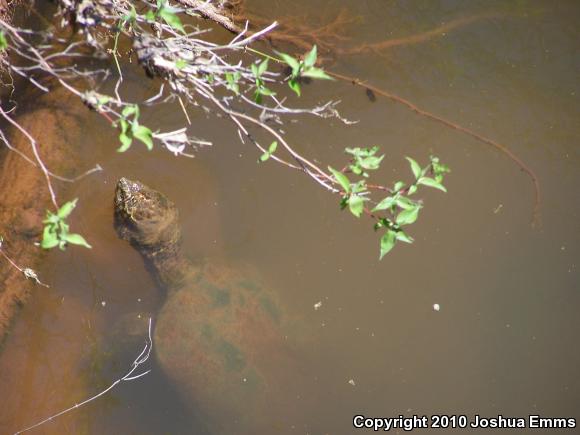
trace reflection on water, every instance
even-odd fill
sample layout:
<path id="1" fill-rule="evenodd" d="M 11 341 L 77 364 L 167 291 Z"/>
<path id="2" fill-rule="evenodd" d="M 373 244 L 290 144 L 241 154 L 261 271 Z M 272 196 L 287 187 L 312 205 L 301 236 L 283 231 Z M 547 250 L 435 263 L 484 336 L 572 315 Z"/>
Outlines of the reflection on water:
<path id="1" fill-rule="evenodd" d="M 79 181 L 71 195 L 81 197 L 75 223 L 95 249 L 50 253 L 40 276 L 53 285 L 50 290 L 39 289 L 34 301 L 25 307 L 0 360 L 0 388 L 4 401 L 0 414 L 0 428 L 9 433 L 90 396 L 124 374 L 139 350 L 112 327 L 130 313 L 156 313 L 163 300 L 136 253 L 116 237 L 112 225 L 113 185 L 121 175 L 140 179 L 169 195 L 181 210 L 185 249 L 194 258 L 206 256 L 239 258 L 255 265 L 273 286 L 289 318 L 296 319 L 292 334 L 306 338 L 295 357 L 300 362 L 298 394 L 295 373 L 279 372 L 288 395 L 281 398 L 298 415 L 288 424 L 265 408 L 239 427 L 239 433 L 254 433 L 267 422 L 273 433 L 352 434 L 351 419 L 357 413 L 374 416 L 441 413 L 518 416 L 535 415 L 579 417 L 580 383 L 579 316 L 579 204 L 576 191 L 580 181 L 577 31 L 580 8 L 577 2 L 505 2 L 349 1 L 324 2 L 325 13 L 343 5 L 364 20 L 346 31 L 354 43 L 404 37 L 461 17 L 493 11 L 498 17 L 481 20 L 422 43 L 395 48 L 379 56 L 367 54 L 339 58 L 332 68 L 393 91 L 423 107 L 506 144 L 537 172 L 543 189 L 542 229 L 530 228 L 533 193 L 529 179 L 507 159 L 482 143 L 421 118 L 381 98 L 371 104 L 362 89 L 339 83 L 309 86 L 302 104 L 341 96 L 344 115 L 362 122 L 353 128 L 309 120 L 288 129 L 291 141 L 321 161 L 338 162 L 342 147 L 381 144 L 387 155 L 381 176 L 386 180 L 407 174 L 406 154 L 424 161 L 431 151 L 452 167 L 447 195 L 428 193 L 423 216 L 413 229 L 416 245 L 398 248 L 379 264 L 377 241 L 368 224 L 339 213 L 337 202 L 299 175 L 268 164 L 257 166 L 254 150 L 238 143 L 236 134 L 224 122 L 193 113 L 193 130 L 216 143 L 193 160 L 175 158 L 161 151 L 147 153 L 134 147 L 127 155 L 116 155 L 115 133 L 97 118 L 87 127 L 87 164 L 98 162 L 106 169 L 102 176 Z M 204 433 L 204 420 L 191 415 L 153 361 L 153 372 L 50 424 L 39 433 Z M 127 71 L 129 94 L 137 100 L 156 93 L 155 83 L 143 83 L 138 72 Z M 182 124 L 176 107 L 142 116 L 169 129 Z M 305 15 L 317 16 L 312 3 L 302 2 Z M 253 2 L 257 8 L 269 12 L 272 2 Z"/>

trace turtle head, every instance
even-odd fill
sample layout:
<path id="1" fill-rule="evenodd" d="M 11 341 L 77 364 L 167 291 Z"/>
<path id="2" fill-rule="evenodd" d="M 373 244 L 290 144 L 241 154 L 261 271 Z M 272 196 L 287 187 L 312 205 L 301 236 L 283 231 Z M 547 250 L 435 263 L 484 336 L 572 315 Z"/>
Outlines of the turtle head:
<path id="1" fill-rule="evenodd" d="M 177 248 L 181 238 L 181 234 L 178 219 L 178 211 L 174 203 L 158 191 L 152 189 L 138 181 L 133 181 L 122 177 L 117 183 L 114 202 L 115 216 L 115 228 L 120 238 L 128 241 L 143 254 L 154 254 L 165 251 L 171 251 Z"/>

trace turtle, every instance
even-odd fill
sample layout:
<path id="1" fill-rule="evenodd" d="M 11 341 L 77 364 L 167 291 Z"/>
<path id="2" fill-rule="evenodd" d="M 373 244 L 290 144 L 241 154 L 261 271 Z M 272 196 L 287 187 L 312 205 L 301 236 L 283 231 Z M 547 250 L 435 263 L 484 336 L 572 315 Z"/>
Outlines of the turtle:
<path id="1" fill-rule="evenodd" d="M 276 396 L 276 373 L 280 373 L 280 361 L 288 352 L 288 339 L 282 332 L 283 317 L 279 302 L 256 270 L 250 266 L 209 259 L 191 261 L 182 253 L 179 214 L 175 204 L 164 195 L 138 181 L 121 178 L 116 187 L 114 203 L 115 226 L 118 236 L 127 241 L 140 253 L 157 284 L 165 293 L 165 299 L 156 317 L 153 338 L 153 347 L 158 364 L 187 403 L 214 422 L 219 421 L 220 433 L 229 423 L 233 428 L 247 415 L 253 414 L 256 408 L 263 406 Z"/>

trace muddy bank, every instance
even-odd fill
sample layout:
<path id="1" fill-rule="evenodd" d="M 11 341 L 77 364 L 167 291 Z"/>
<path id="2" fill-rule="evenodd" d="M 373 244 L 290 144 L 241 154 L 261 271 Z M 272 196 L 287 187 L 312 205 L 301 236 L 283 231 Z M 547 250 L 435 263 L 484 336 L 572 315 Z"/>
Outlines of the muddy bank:
<path id="1" fill-rule="evenodd" d="M 0 233 L 5 239 L 2 248 L 5 254 L 21 267 L 36 268 L 43 254 L 41 249 L 34 244 L 40 240 L 43 219 L 47 209 L 52 208 L 47 182 L 39 166 L 34 166 L 17 153 L 9 150 L 4 144 L 0 154 Z M 89 112 L 78 99 L 62 89 L 56 89 L 47 95 L 36 89 L 27 89 L 23 92 L 21 86 L 17 95 L 24 95 L 13 115 L 14 119 L 36 139 L 39 153 L 45 165 L 53 172 L 63 176 L 74 175 L 77 144 L 81 139 L 80 133 L 81 129 L 80 116 Z M 0 266 L 0 342 L 2 341 L 11 322 L 18 309 L 34 291 L 44 288 L 26 279 L 21 272 L 2 258 Z M 7 135 L 12 146 L 34 161 L 34 157 L 30 142 L 23 134 L 12 128 L 3 120 L 0 127 Z M 65 200 L 66 183 L 53 179 L 53 186 L 60 201 Z"/>

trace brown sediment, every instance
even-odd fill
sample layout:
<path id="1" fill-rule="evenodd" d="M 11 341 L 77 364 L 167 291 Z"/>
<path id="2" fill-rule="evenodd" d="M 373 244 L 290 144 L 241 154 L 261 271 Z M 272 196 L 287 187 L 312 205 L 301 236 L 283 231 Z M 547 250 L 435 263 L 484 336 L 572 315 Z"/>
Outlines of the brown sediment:
<path id="1" fill-rule="evenodd" d="M 2 432 L 12 434 L 74 404 L 79 403 L 91 395 L 90 387 L 107 384 L 108 380 L 93 366 L 103 360 L 104 354 L 101 341 L 97 337 L 98 331 L 102 330 L 102 320 L 81 301 L 71 297 L 63 298 L 54 294 L 46 294 L 39 298 L 41 304 L 33 304 L 30 311 L 20 316 L 5 341 L 5 351 L 0 356 L 0 387 L 4 400 L 0 409 L 0 425 Z M 89 417 L 77 413 L 54 420 L 35 431 L 29 432 L 41 434 L 88 433 Z M 44 320 L 56 320 L 49 330 L 42 326 Z"/>
<path id="2" fill-rule="evenodd" d="M 33 243 L 40 240 L 43 219 L 47 209 L 53 209 L 45 177 L 39 167 L 32 164 L 16 152 L 8 150 L 4 145 L 0 151 L 0 234 L 5 239 L 1 250 L 22 268 L 37 268 L 43 251 Z M 44 164 L 52 171 L 64 176 L 72 172 L 76 164 L 75 141 L 80 140 L 80 126 L 77 114 L 85 110 L 81 102 L 63 89 L 59 88 L 45 95 L 38 89 L 32 90 L 31 94 L 18 108 L 19 116 L 12 114 L 17 122 L 37 140 L 37 148 Z M 22 273 L 3 258 L 0 259 L 0 343 L 4 337 L 13 317 L 35 288 L 44 289 L 24 277 Z M 4 121 L 0 125 L 0 129 L 6 133 L 12 146 L 34 161 L 30 141 L 14 128 L 7 129 L 8 123 Z M 63 183 L 53 179 L 53 185 L 58 194 L 63 192 Z M 8 108 L 3 100 L 3 110 Z"/>

